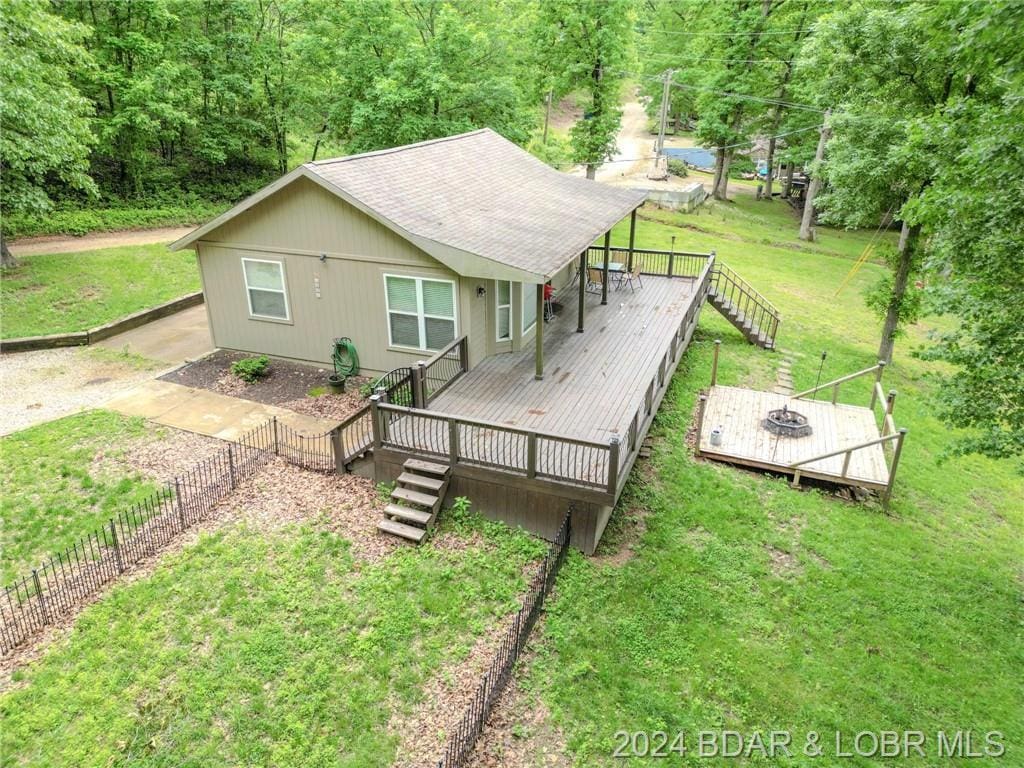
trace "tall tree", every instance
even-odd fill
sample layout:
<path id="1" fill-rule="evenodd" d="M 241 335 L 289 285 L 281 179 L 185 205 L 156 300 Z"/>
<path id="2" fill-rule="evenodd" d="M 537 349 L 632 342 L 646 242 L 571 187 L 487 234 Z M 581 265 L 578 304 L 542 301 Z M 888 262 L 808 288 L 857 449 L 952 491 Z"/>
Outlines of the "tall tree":
<path id="1" fill-rule="evenodd" d="M 90 128 L 91 106 L 69 80 L 71 68 L 85 69 L 91 65 L 90 57 L 80 43 L 88 33 L 87 27 L 66 21 L 51 13 L 43 0 L 24 0 L 6 4 L 0 16 L 0 37 L 5 43 L 0 61 L 0 212 L 47 211 L 52 205 L 48 181 L 90 193 L 95 191 L 95 185 L 88 174 L 90 149 L 94 141 Z M 0 251 L 4 268 L 16 265 L 0 233 Z"/>
<path id="2" fill-rule="evenodd" d="M 449 0 L 347 0 L 336 5 L 319 23 L 318 31 L 334 44 L 308 52 L 331 70 L 339 88 L 327 98 L 326 121 L 328 131 L 351 151 L 365 151 L 449 135 L 487 126 L 520 143 L 526 142 L 532 115 L 526 104 L 523 76 L 516 63 L 514 7 L 504 4 L 462 3 Z"/>
<path id="3" fill-rule="evenodd" d="M 955 31 L 932 27 L 929 2 L 910 2 L 895 6 L 880 3 L 860 4 L 839 10 L 822 19 L 807 45 L 802 66 L 815 74 L 820 102 L 834 102 L 838 108 L 830 123 L 832 130 L 827 159 L 820 170 L 830 187 L 818 200 L 824 220 L 850 226 L 875 226 L 888 211 L 903 223 L 898 251 L 893 261 L 893 273 L 885 282 L 886 301 L 874 301 L 885 306 L 878 358 L 891 362 L 895 340 L 913 304 L 907 295 L 914 269 L 921 260 L 922 234 L 919 201 L 939 170 L 934 149 L 939 142 L 924 129 L 928 116 L 951 108 L 966 95 L 964 74 L 951 71 L 947 54 Z"/>
<path id="4" fill-rule="evenodd" d="M 556 95 L 578 90 L 585 94 L 584 115 L 570 131 L 574 161 L 585 165 L 587 178 L 594 179 L 597 167 L 614 154 L 616 137 L 621 119 L 620 101 L 633 31 L 634 17 L 632 0 L 546 0 L 540 4 L 535 37 L 538 65 L 556 75 L 558 84 Z"/>
<path id="5" fill-rule="evenodd" d="M 935 307 L 959 318 L 958 328 L 941 336 L 926 355 L 955 365 L 956 373 L 942 376 L 938 399 L 941 413 L 950 426 L 970 429 L 956 442 L 956 450 L 997 457 L 1024 456 L 1024 207 L 1024 55 L 1018 33 L 1024 25 L 1024 5 L 1002 1 L 979 5 L 942 4 L 927 10 L 931 27 L 946 31 L 948 45 L 944 50 L 957 97 L 944 109 L 928 115 L 921 132 L 937 156 L 938 173 L 921 196 L 914 214 L 928 236 L 928 250 L 924 260 Z"/>

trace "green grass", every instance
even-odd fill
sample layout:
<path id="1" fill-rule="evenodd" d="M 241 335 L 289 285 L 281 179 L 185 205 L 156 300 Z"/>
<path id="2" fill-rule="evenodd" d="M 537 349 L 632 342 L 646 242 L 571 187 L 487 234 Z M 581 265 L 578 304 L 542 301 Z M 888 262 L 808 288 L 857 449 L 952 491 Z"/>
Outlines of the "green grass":
<path id="1" fill-rule="evenodd" d="M 791 730 L 798 748 L 790 765 L 877 765 L 885 761 L 803 757 L 799 751 L 806 731 L 852 736 L 861 730 L 922 730 L 929 734 L 928 758 L 900 761 L 900 765 L 934 766 L 936 730 L 1002 731 L 1008 747 L 1007 764 L 1020 764 L 1024 741 L 1024 645 L 1021 641 L 1021 564 L 1024 560 L 1024 483 L 1012 464 L 974 457 L 938 462 L 953 436 L 931 413 L 932 367 L 909 356 L 931 327 L 948 321 L 928 318 L 901 340 L 883 384 L 897 389 L 896 424 L 910 428 L 889 513 L 874 502 L 852 504 L 820 491 L 794 491 L 782 480 L 695 459 L 683 442 L 699 389 L 709 381 L 712 339 L 723 339 L 719 383 L 770 387 L 780 357 L 751 347 L 708 305 L 694 344 L 684 358 L 655 423 L 655 451 L 643 482 L 634 476 L 602 546 L 607 552 L 640 529 L 622 510 L 636 506 L 649 512 L 633 558 L 621 567 L 574 556 L 565 565 L 528 683 L 544 698 L 579 765 L 611 764 L 615 730 L 686 731 L 692 746 L 696 730 Z M 829 350 L 825 380 L 873 364 L 881 321 L 865 308 L 861 294 L 883 269 L 869 263 L 836 299 L 836 289 L 870 234 L 824 231 L 814 247 L 798 243 L 788 205 L 739 200 L 725 215 L 656 214 L 663 222 L 641 221 L 637 245 L 665 247 L 674 233 L 678 250 L 712 249 L 779 306 L 784 316 L 779 346 L 796 354 L 793 371 L 797 389 L 814 385 L 821 350 Z M 866 405 L 869 381 L 846 388 L 840 399 Z M 689 755 L 682 764 L 775 764 L 756 760 L 708 761 Z M 694 223 L 713 232 L 680 228 Z"/>
<path id="2" fill-rule="evenodd" d="M 122 442 L 146 436 L 147 429 L 143 419 L 126 417 L 97 409 L 42 424 L 0 438 L 0 547 L 3 554 L 1 571 L 3 583 L 25 574 L 49 555 L 63 549 L 101 526 L 120 510 L 148 496 L 158 486 L 137 476 L 110 477 L 99 472 L 93 462 L 98 453 L 116 453 Z"/>
<path id="3" fill-rule="evenodd" d="M 21 258 L 19 267 L 4 271 L 0 287 L 3 309 L 2 334 L 4 338 L 83 331 L 200 289 L 199 272 L 192 251 L 169 252 L 164 244 L 130 246 L 75 253 L 26 256 Z"/>
<path id="4" fill-rule="evenodd" d="M 204 536 L 197 545 L 169 557 L 150 578 L 121 586 L 82 614 L 70 636 L 53 646 L 42 660 L 16 675 L 15 688 L 0 698 L 4 726 L 0 744 L 8 761 L 21 765 L 221 765 L 388 766 L 395 759 L 396 734 L 388 728 L 390 717 L 407 711 L 422 699 L 422 684 L 445 663 L 463 659 L 479 634 L 518 608 L 524 567 L 543 553 L 544 544 L 524 534 L 464 513 L 445 523 L 468 541 L 465 549 L 402 548 L 377 565 L 354 561 L 346 541 L 319 524 L 264 534 L 241 528 Z M 483 536 L 469 541 L 473 529 Z"/>

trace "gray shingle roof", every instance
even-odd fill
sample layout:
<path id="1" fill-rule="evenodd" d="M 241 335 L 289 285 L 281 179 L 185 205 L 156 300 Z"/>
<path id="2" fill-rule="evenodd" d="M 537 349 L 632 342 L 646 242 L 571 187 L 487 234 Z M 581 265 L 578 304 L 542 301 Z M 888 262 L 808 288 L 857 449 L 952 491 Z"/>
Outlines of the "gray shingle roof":
<path id="1" fill-rule="evenodd" d="M 305 168 L 365 206 L 369 211 L 415 237 L 418 244 L 428 251 L 451 249 L 541 277 L 549 277 L 641 203 L 647 194 L 642 191 L 613 187 L 558 172 L 488 128 L 464 134 L 386 150 L 306 164 Z M 461 260 L 462 272 L 472 268 Z"/>

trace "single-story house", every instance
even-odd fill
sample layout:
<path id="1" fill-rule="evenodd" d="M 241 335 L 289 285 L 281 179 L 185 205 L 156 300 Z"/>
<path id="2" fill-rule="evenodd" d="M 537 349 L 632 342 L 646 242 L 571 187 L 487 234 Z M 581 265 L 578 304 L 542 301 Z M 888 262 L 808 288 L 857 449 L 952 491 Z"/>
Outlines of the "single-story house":
<path id="1" fill-rule="evenodd" d="M 337 336 L 353 340 L 364 372 L 387 374 L 369 403 L 330 432 L 331 456 L 338 471 L 360 471 L 397 484 L 379 528 L 421 542 L 447 497 L 466 496 L 480 512 L 553 538 L 570 511 L 572 543 L 588 553 L 595 549 L 708 296 L 754 343 L 771 344 L 778 318 L 730 273 L 716 271 L 715 255 L 635 248 L 636 214 L 647 193 L 559 173 L 492 131 L 485 129 L 407 146 L 303 165 L 171 246 L 197 250 L 213 339 L 218 347 L 326 364 Z M 628 247 L 611 247 L 610 229 L 629 216 Z M 716 274 L 725 292 L 714 298 Z"/>
<path id="2" fill-rule="evenodd" d="M 171 250 L 196 249 L 213 341 L 218 347 L 325 364 L 331 361 L 333 338 L 348 337 L 354 342 L 364 372 L 380 374 L 416 363 L 465 334 L 471 367 L 491 355 L 523 349 L 533 341 L 537 324 L 537 287 L 549 282 L 558 291 L 574 276 L 579 254 L 644 202 L 644 192 L 606 186 L 558 172 L 488 128 L 463 134 L 390 149 L 304 164 L 171 245 Z"/>

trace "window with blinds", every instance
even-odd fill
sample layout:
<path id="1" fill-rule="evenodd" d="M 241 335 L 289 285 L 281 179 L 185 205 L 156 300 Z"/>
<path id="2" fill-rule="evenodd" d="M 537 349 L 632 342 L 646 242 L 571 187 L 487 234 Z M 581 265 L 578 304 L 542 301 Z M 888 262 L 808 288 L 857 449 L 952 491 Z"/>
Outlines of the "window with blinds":
<path id="1" fill-rule="evenodd" d="M 511 339 L 511 282 L 498 280 L 496 283 L 496 337 L 498 341 L 503 341 Z"/>
<path id="2" fill-rule="evenodd" d="M 385 274 L 385 281 L 390 345 L 418 349 L 436 350 L 444 347 L 455 339 L 456 326 L 455 289 L 454 282 Z"/>
<path id="3" fill-rule="evenodd" d="M 289 321 L 289 311 L 286 290 L 283 263 L 276 261 L 242 258 L 242 263 L 250 315 L 255 318 L 264 318 Z"/>
<path id="4" fill-rule="evenodd" d="M 536 297 L 537 285 L 529 284 L 524 283 L 522 286 L 522 332 L 524 333 L 530 330 L 535 324 L 537 319 L 536 306 Z"/>

